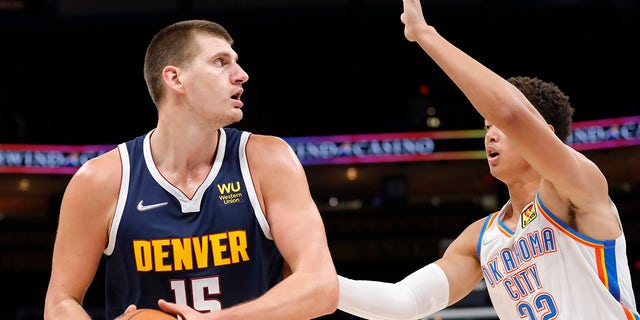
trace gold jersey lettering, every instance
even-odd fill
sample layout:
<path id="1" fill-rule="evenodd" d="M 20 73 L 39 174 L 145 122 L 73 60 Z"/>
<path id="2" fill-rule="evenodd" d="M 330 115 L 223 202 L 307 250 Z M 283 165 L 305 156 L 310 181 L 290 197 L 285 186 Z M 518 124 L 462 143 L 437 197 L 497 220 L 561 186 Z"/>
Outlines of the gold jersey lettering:
<path id="1" fill-rule="evenodd" d="M 207 236 L 203 236 L 202 239 L 195 237 L 191 238 L 193 241 L 193 246 L 198 268 L 206 268 L 208 264 L 207 251 L 208 253 L 208 241 L 206 240 Z"/>
<path id="2" fill-rule="evenodd" d="M 247 242 L 246 233 L 243 229 L 239 231 L 232 231 L 228 233 L 229 237 L 229 242 L 231 254 L 232 263 L 237 263 L 243 261 L 249 261 L 249 257 L 247 253 Z"/>
<path id="3" fill-rule="evenodd" d="M 154 262 L 156 271 L 171 271 L 173 266 L 164 264 L 165 259 L 169 256 L 169 252 L 163 250 L 163 247 L 167 246 L 171 243 L 169 239 L 155 239 L 157 240 L 152 240 L 152 244 L 154 257 Z"/>
<path id="4" fill-rule="evenodd" d="M 225 265 L 230 264 L 230 258 L 223 258 L 223 252 L 227 251 L 227 246 L 223 244 L 223 240 L 227 238 L 227 234 L 223 234 L 219 233 L 220 234 L 213 234 L 209 236 L 211 243 L 213 257 L 214 265 L 218 266 L 219 265 Z"/>
<path id="5" fill-rule="evenodd" d="M 242 230 L 223 232 L 195 237 L 145 240 L 133 240 L 133 254 L 135 259 L 137 271 L 144 272 L 152 271 L 159 272 L 190 270 L 240 263 L 249 261 L 248 247 L 246 231 Z"/>
<path id="6" fill-rule="evenodd" d="M 134 255 L 136 263 L 136 269 L 139 271 L 151 271 L 153 267 L 152 259 L 151 246 L 150 242 L 145 240 L 134 240 L 133 245 Z"/>
<path id="7" fill-rule="evenodd" d="M 240 182 L 236 180 L 235 184 L 233 183 L 218 184 L 217 186 L 220 194 L 227 194 L 233 192 L 239 192 L 241 188 L 240 187 Z"/>
<path id="8" fill-rule="evenodd" d="M 173 249 L 174 266 L 176 271 L 183 270 L 183 266 L 187 270 L 193 269 L 193 257 L 191 254 L 191 242 L 189 238 L 185 239 L 172 239 L 171 242 Z"/>

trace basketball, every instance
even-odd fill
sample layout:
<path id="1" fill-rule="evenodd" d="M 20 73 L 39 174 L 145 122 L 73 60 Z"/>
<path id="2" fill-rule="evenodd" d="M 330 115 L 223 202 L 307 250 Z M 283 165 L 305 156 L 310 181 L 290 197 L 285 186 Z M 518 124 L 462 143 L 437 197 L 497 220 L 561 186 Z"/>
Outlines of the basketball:
<path id="1" fill-rule="evenodd" d="M 126 313 L 117 320 L 176 320 L 177 318 L 172 315 L 159 310 L 147 308 L 142 308 Z"/>

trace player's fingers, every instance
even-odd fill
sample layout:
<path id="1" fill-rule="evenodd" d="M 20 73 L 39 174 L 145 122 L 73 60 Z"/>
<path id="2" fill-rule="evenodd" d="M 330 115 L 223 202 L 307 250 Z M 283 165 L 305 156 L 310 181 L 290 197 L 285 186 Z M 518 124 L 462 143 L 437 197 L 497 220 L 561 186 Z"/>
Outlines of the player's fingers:
<path id="1" fill-rule="evenodd" d="M 115 320 L 121 319 L 122 317 L 128 313 L 136 310 L 137 309 L 136 305 L 132 304 L 125 309 L 125 310 L 122 315 L 118 316 Z"/>
<path id="2" fill-rule="evenodd" d="M 163 299 L 159 299 L 158 302 L 158 306 L 162 309 L 166 311 L 174 310 L 175 309 L 174 305 L 176 304 L 168 302 Z"/>
<path id="3" fill-rule="evenodd" d="M 159 299 L 158 302 L 158 306 L 164 311 L 173 314 L 177 315 L 178 314 L 184 316 L 187 311 L 189 311 L 189 308 L 185 306 L 170 302 L 167 301 L 163 299 Z"/>

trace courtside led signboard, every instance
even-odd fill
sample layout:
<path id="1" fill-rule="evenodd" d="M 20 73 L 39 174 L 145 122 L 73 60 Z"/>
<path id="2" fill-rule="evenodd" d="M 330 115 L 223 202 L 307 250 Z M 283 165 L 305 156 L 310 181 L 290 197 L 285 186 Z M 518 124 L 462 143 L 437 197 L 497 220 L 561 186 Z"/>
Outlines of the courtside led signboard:
<path id="1" fill-rule="evenodd" d="M 59 145 L 38 145 L 16 144 L 0 144 L 0 173 L 23 173 L 46 174 L 72 174 L 76 172 L 78 168 L 88 160 L 103 153 L 114 148 L 116 145 L 85 145 L 81 146 Z"/>
<path id="2" fill-rule="evenodd" d="M 461 130 L 459 131 L 445 131 L 348 135 L 305 137 L 299 137 L 285 139 L 295 150 L 303 165 L 350 164 L 413 161 L 452 160 L 485 159 L 486 155 L 484 151 L 484 130 Z M 588 150 L 640 145 L 640 116 L 632 116 L 580 122 L 575 122 L 568 143 L 577 150 Z"/>
<path id="3" fill-rule="evenodd" d="M 484 130 L 456 130 L 454 131 L 438 131 L 321 136 L 291 137 L 284 138 L 293 148 L 304 166 L 321 165 L 445 160 L 463 160 L 486 159 L 483 145 Z M 116 145 L 93 145 L 85 146 L 6 144 L 0 144 L 0 173 L 68 174 L 72 174 L 87 160 L 112 149 Z M 568 143 L 577 150 L 591 150 L 640 145 L 640 116 L 625 117 L 575 122 Z"/>

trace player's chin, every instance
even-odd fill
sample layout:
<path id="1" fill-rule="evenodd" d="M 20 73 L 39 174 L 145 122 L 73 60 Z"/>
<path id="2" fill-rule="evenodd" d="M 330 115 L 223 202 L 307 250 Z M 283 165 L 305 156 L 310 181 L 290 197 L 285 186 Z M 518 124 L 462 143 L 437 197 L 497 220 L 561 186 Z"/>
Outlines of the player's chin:
<path id="1" fill-rule="evenodd" d="M 230 114 L 229 116 L 229 120 L 231 123 L 235 123 L 241 121 L 243 118 L 243 111 L 239 108 L 234 108 Z"/>

